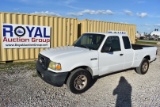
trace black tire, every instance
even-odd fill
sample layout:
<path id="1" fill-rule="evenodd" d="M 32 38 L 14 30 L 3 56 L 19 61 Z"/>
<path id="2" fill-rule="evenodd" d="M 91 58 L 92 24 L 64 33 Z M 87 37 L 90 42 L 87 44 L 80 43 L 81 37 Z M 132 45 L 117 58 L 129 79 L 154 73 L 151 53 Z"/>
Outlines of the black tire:
<path id="1" fill-rule="evenodd" d="M 78 69 L 77 69 L 72 72 L 71 73 L 68 78 L 67 81 L 67 85 L 71 92 L 76 93 L 74 94 L 79 94 L 85 92 L 87 90 L 88 90 L 89 87 L 92 79 L 91 76 L 91 75 L 87 70 L 80 68 Z"/>
<path id="2" fill-rule="evenodd" d="M 144 58 L 141 63 L 139 67 L 136 68 L 136 72 L 139 74 L 146 74 L 149 68 L 149 63 L 148 59 Z"/>

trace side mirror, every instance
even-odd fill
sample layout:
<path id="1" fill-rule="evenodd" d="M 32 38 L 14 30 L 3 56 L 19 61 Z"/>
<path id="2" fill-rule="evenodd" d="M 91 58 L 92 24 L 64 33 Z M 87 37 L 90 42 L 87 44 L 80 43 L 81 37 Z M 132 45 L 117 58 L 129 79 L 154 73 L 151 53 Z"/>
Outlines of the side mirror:
<path id="1" fill-rule="evenodd" d="M 101 51 L 102 52 L 112 52 L 112 47 L 110 46 L 108 47 L 103 47 Z"/>

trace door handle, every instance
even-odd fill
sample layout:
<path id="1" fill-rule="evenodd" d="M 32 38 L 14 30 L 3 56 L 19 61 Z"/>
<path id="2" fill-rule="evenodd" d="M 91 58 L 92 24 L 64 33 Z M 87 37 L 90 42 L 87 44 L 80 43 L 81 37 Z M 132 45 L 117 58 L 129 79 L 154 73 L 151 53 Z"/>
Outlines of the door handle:
<path id="1" fill-rule="evenodd" d="M 123 54 L 120 54 L 120 56 L 123 56 Z"/>

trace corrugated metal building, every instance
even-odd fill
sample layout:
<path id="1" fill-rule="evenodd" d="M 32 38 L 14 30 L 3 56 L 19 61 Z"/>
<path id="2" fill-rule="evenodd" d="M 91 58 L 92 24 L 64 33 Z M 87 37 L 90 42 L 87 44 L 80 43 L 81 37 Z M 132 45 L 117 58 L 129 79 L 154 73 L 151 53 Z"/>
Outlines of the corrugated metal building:
<path id="1" fill-rule="evenodd" d="M 73 18 L 54 17 L 50 16 L 34 15 L 28 14 L 24 14 L 6 13 L 0 13 L 0 24 L 2 25 L 2 23 L 16 24 L 31 25 L 50 26 L 51 28 L 51 47 L 63 46 L 67 45 L 71 45 L 77 38 L 78 20 Z M 0 44 L 0 62 L 10 61 L 29 60 L 33 60 L 38 58 L 38 53 L 44 49 L 42 48 L 30 48 L 10 49 L 5 49 L 2 47 L 2 43 L 1 43 Z M 0 41 L 2 42 L 2 27 L 1 25 L 0 28 Z"/>
<path id="2" fill-rule="evenodd" d="M 12 24 L 31 25 L 44 26 L 48 26 L 52 29 L 50 31 L 51 35 L 50 42 L 50 47 L 64 46 L 68 45 L 72 45 L 75 40 L 83 33 L 88 32 L 107 32 L 108 30 L 112 30 L 127 31 L 130 36 L 132 43 L 135 43 L 135 40 L 136 26 L 131 24 L 126 24 L 107 22 L 90 20 L 86 20 L 78 21 L 77 19 L 73 18 L 56 17 L 52 16 L 35 15 L 31 14 L 25 14 L 9 13 L 5 13 L 1 12 L 0 15 L 0 25 L 1 23 L 0 30 L 0 62 L 15 61 L 34 60 L 38 58 L 38 53 L 44 49 L 45 48 L 3 48 L 2 43 L 3 42 L 2 39 L 3 34 L 2 33 L 2 25 L 3 23 Z"/>
<path id="3" fill-rule="evenodd" d="M 102 21 L 88 20 L 87 19 L 85 20 L 79 21 L 79 33 L 77 34 L 81 35 L 82 33 L 89 32 L 106 32 L 110 30 L 122 31 L 126 31 L 128 34 L 132 43 L 135 43 L 136 27 L 134 24 L 126 24 L 120 23 L 106 22 Z"/>

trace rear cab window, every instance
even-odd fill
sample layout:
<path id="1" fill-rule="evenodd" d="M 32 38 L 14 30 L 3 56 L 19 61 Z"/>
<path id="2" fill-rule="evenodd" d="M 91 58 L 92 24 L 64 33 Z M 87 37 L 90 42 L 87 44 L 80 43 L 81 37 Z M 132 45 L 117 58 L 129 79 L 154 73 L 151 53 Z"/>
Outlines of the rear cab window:
<path id="1" fill-rule="evenodd" d="M 123 41 L 125 50 L 126 49 L 131 49 L 131 44 L 128 37 L 127 36 L 124 36 L 122 37 Z"/>

